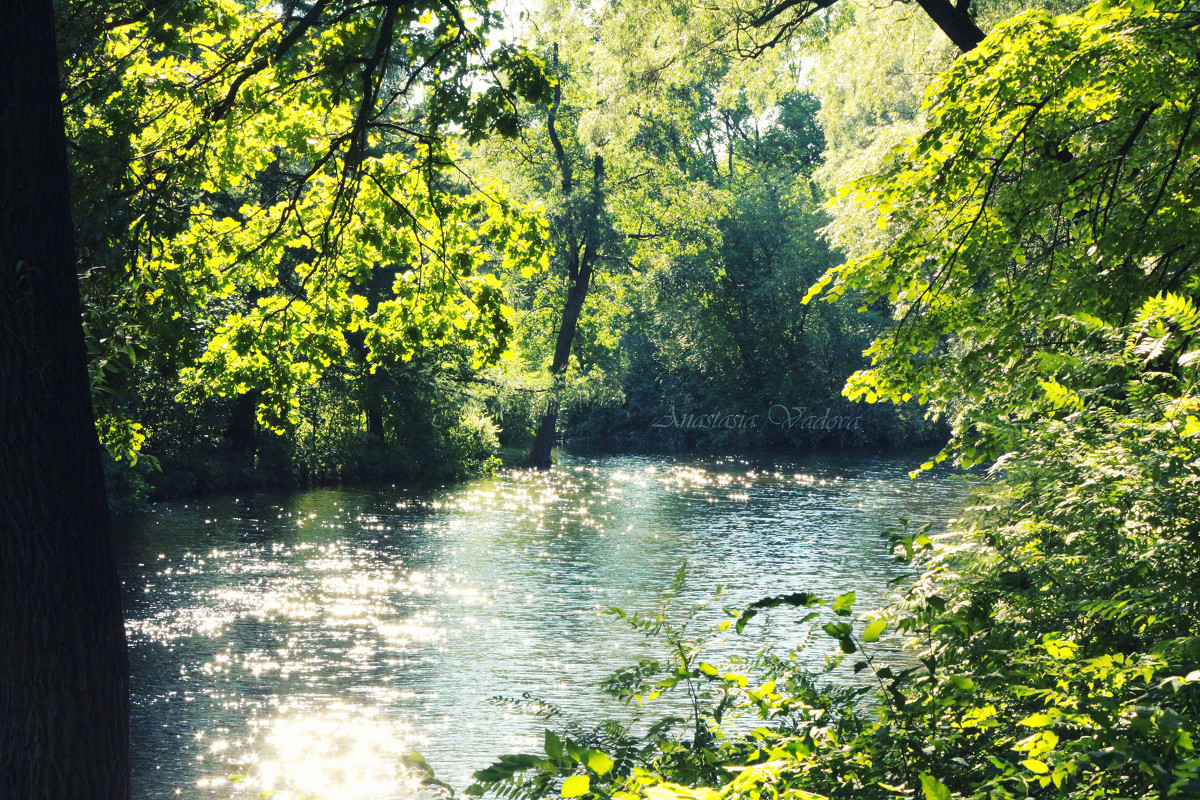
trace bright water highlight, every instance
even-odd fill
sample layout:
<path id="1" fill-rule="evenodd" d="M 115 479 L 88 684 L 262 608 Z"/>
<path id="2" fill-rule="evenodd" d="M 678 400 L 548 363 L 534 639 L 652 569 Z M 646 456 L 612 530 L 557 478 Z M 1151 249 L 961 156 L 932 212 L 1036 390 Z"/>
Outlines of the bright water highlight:
<path id="1" fill-rule="evenodd" d="M 337 489 L 165 505 L 126 524 L 125 576 L 134 691 L 135 798 L 256 798 L 266 789 L 282 800 L 381 800 L 412 797 L 413 789 L 397 780 L 397 759 L 416 747 L 442 778 L 461 790 L 494 755 L 540 748 L 541 723 L 488 703 L 488 698 L 532 693 L 590 721 L 632 713 L 601 699 L 593 684 L 613 671 L 653 652 L 640 635 L 600 611 L 614 605 L 633 611 L 655 608 L 674 571 L 687 562 L 687 602 L 709 599 L 720 584 L 728 587 L 718 605 L 737 608 L 766 595 L 803 590 L 829 598 L 853 588 L 863 611 L 886 598 L 889 582 L 909 569 L 890 558 L 880 532 L 903 518 L 940 527 L 959 510 L 963 486 L 938 476 L 906 477 L 925 457 L 817 456 L 804 458 L 575 457 L 546 473 L 518 470 L 439 491 Z M 801 641 L 783 612 L 769 633 L 782 648 Z M 817 638 L 809 656 L 818 665 L 833 642 Z M 713 625 L 725 617 L 714 607 Z"/>

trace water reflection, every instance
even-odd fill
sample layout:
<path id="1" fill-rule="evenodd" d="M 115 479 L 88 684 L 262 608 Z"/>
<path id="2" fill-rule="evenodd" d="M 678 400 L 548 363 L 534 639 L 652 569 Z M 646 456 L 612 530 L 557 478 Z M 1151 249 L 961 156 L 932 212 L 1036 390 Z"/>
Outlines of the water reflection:
<path id="1" fill-rule="evenodd" d="M 628 457 L 572 460 L 548 473 L 517 471 L 437 492 L 326 489 L 290 496 L 261 496 L 164 507 L 127 525 L 126 584 L 134 680 L 137 797 L 250 798 L 265 789 L 308 800 L 411 797 L 413 789 L 397 781 L 396 759 L 413 747 L 422 751 L 444 779 L 460 787 L 495 754 L 537 746 L 537 722 L 486 703 L 488 697 L 531 692 L 580 715 L 595 716 L 594 681 L 646 653 L 647 645 L 627 628 L 597 615 L 605 607 L 650 608 L 680 563 L 689 564 L 688 601 L 708 598 L 719 584 L 729 587 L 723 605 L 741 606 L 766 594 L 802 589 L 829 596 L 855 587 L 862 605 L 880 600 L 903 568 L 887 557 L 878 533 L 901 517 L 940 524 L 956 510 L 962 489 L 940 477 L 906 478 L 921 458 L 816 457 L 794 461 Z M 798 642 L 799 628 L 779 624 L 771 633 L 782 647 Z"/>

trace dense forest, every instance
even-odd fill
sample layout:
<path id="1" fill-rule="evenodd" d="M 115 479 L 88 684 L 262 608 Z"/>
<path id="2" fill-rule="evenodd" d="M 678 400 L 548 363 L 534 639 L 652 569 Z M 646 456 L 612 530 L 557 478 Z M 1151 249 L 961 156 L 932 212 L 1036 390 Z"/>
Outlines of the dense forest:
<path id="1" fill-rule="evenodd" d="M 431 84 L 422 55 L 388 51 L 374 23 L 309 41 L 268 67 L 255 61 L 255 39 L 278 23 L 270 10 L 255 21 L 220 5 L 173 21 L 164 11 L 97 36 L 87 5 L 61 23 L 74 38 L 64 80 L 92 388 L 116 502 L 251 485 L 458 477 L 492 467 L 501 446 L 516 459 L 548 464 L 550 445 L 616 449 L 695 449 L 940 444 L 946 434 L 918 409 L 850 408 L 840 391 L 888 314 L 882 305 L 863 315 L 844 305 L 800 303 L 806 289 L 840 259 L 822 237 L 828 183 L 817 176 L 827 150 L 818 98 L 801 86 L 796 59 L 775 58 L 760 75 L 734 53 L 661 52 L 609 19 L 583 25 L 573 7 L 544 8 L 518 45 L 483 44 L 490 20 L 475 8 L 477 30 L 429 32 L 429 49 L 451 34 L 461 38 L 458 86 L 449 73 Z M 380 60 L 364 119 L 359 75 L 337 61 L 378 44 Z M 507 69 L 511 75 L 472 100 L 484 70 Z M 655 59 L 679 61 L 669 80 L 646 72 Z"/>
<path id="2" fill-rule="evenodd" d="M 920 575 L 889 609 L 855 610 L 853 592 L 821 598 L 791 586 L 729 616 L 749 655 L 760 617 L 797 615 L 872 679 L 862 688 L 832 688 L 785 656 L 748 656 L 739 667 L 708 663 L 670 610 L 629 622 L 668 643 L 672 658 L 616 673 L 608 686 L 618 700 L 689 691 L 695 716 L 635 732 L 596 719 L 546 733 L 544 752 L 504 756 L 468 791 L 511 797 L 670 798 L 1199 798 L 1200 558 L 1200 8 L 1188 0 L 1111 2 L 766 0 L 706 5 L 679 0 L 549 1 L 506 18 L 484 0 L 316 0 L 312 2 L 40 0 L 7 8 L 0 37 L 0 476 L 9 488 L 0 507 L 0 798 L 128 797 L 128 675 L 107 507 L 232 487 L 458 479 L 511 461 L 547 468 L 555 446 L 624 450 L 936 446 L 930 462 L 988 471 L 971 516 L 940 537 L 899 524 L 889 541 Z M 911 668 L 881 664 L 872 646 L 899 632 L 920 651 Z"/>

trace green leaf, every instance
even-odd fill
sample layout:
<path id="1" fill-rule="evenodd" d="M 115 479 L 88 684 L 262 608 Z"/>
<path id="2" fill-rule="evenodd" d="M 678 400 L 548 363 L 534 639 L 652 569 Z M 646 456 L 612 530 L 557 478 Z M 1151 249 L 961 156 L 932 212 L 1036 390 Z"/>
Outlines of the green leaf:
<path id="1" fill-rule="evenodd" d="M 1044 774 L 1049 772 L 1049 767 L 1045 762 L 1035 759 L 1026 759 L 1020 763 L 1032 772 L 1039 774 Z"/>
<path id="2" fill-rule="evenodd" d="M 587 751 L 586 766 L 598 775 L 602 776 L 608 774 L 612 769 L 614 765 L 613 759 L 603 752 L 594 750 Z"/>
<path id="3" fill-rule="evenodd" d="M 805 592 L 796 592 L 790 594 L 764 598 L 750 604 L 749 608 L 754 609 L 773 608 L 783 605 L 789 605 L 795 607 L 809 607 L 817 605 L 822 601 L 815 595 Z"/>
<path id="4" fill-rule="evenodd" d="M 545 732 L 544 750 L 551 761 L 558 762 L 563 758 L 564 753 L 562 740 L 552 731 L 548 729 Z"/>
<path id="5" fill-rule="evenodd" d="M 590 788 L 590 778 L 586 775 L 576 775 L 568 778 L 562 783 L 561 796 L 565 798 L 579 797 L 587 793 Z"/>
<path id="6" fill-rule="evenodd" d="M 844 639 L 849 637 L 852 632 L 852 627 L 850 623 L 846 622 L 830 622 L 821 627 L 823 631 L 832 638 L 837 639 Z"/>
<path id="7" fill-rule="evenodd" d="M 929 773 L 923 773 L 919 776 L 926 800 L 951 800 L 952 796 L 949 789 L 940 781 Z"/>
<path id="8" fill-rule="evenodd" d="M 863 634 L 862 638 L 864 642 L 869 643 L 877 642 L 880 637 L 887 627 L 887 622 L 884 620 L 876 620 L 867 626 Z"/>
<path id="9" fill-rule="evenodd" d="M 502 755 L 497 762 L 485 768 L 474 773 L 472 777 L 478 781 L 486 783 L 493 783 L 510 779 L 517 773 L 533 768 L 541 761 L 538 757 L 528 754 Z"/>
<path id="10" fill-rule="evenodd" d="M 852 612 L 852 608 L 856 600 L 856 593 L 852 591 L 836 597 L 831 605 L 831 609 L 836 613 L 842 616 L 849 616 Z"/>
<path id="11" fill-rule="evenodd" d="M 958 690 L 969 693 L 973 693 L 977 688 L 975 683 L 972 679 L 958 675 L 950 675 L 949 678 Z"/>
<path id="12" fill-rule="evenodd" d="M 1054 717 L 1044 713 L 1036 713 L 1021 720 L 1018 724 L 1028 727 L 1044 727 L 1054 722 Z"/>

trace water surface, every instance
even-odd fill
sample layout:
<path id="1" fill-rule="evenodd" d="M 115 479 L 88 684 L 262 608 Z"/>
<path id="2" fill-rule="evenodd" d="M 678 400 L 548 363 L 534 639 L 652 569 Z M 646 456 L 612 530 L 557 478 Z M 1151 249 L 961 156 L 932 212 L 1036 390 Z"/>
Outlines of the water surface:
<path id="1" fill-rule="evenodd" d="M 134 691 L 135 798 L 252 798 L 265 789 L 309 800 L 382 800 L 412 796 L 396 778 L 397 757 L 415 747 L 459 790 L 496 754 L 538 747 L 539 721 L 488 703 L 488 698 L 532 693 L 590 720 L 603 705 L 593 683 L 650 651 L 638 633 L 599 611 L 606 608 L 653 609 L 680 564 L 687 563 L 686 603 L 708 599 L 721 584 L 727 587 L 718 606 L 737 607 L 769 594 L 805 590 L 829 597 L 854 588 L 863 609 L 887 596 L 889 582 L 907 569 L 890 558 L 878 533 L 903 518 L 940 526 L 958 511 L 964 489 L 941 476 L 906 477 L 924 457 L 817 456 L 800 459 L 628 457 L 572 458 L 548 473 L 518 470 L 438 491 L 331 489 L 164 505 L 125 524 L 125 576 Z M 801 629 L 780 623 L 770 633 L 782 648 L 797 643 Z M 824 642 L 810 656 L 823 659 Z"/>

